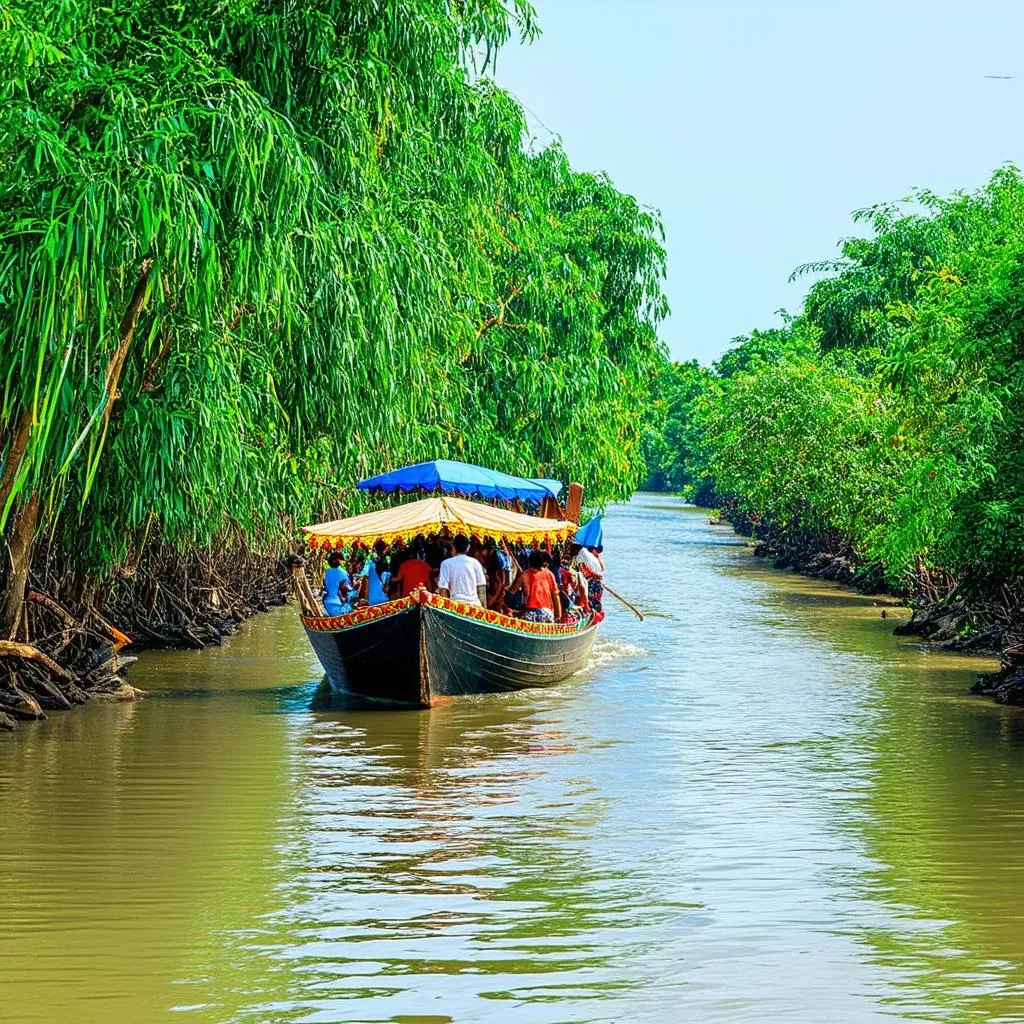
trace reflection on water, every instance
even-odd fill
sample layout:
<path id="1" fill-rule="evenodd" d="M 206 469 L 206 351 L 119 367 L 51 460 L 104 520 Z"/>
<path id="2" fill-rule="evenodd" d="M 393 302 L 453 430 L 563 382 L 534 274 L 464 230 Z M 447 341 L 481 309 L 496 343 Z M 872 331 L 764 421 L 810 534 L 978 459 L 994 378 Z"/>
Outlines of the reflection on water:
<path id="1" fill-rule="evenodd" d="M 1023 854 L 1024 715 L 964 695 L 978 663 L 896 641 L 871 600 L 764 568 L 729 533 L 670 499 L 642 496 L 606 518 L 614 584 L 650 615 L 642 625 L 613 603 L 589 670 L 552 691 L 459 700 L 427 712 L 368 710 L 326 698 L 302 632 L 287 609 L 256 619 L 223 649 L 144 655 L 132 681 L 151 692 L 139 705 L 87 707 L 0 739 L 0 969 L 4 1020 L 101 1022 L 194 1021 L 707 1021 L 1024 1020 Z"/>

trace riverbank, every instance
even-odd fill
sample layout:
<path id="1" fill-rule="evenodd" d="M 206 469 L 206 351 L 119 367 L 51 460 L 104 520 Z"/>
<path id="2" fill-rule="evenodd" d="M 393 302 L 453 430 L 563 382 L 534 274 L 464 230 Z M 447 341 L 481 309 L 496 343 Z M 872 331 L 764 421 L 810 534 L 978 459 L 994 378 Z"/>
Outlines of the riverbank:
<path id="1" fill-rule="evenodd" d="M 14 731 L 20 721 L 46 719 L 48 712 L 68 710 L 91 701 L 114 702 L 138 700 L 144 693 L 129 682 L 129 669 L 143 651 L 165 648 L 198 649 L 219 645 L 252 616 L 286 602 L 288 575 L 281 552 L 261 553 L 239 543 L 185 555 L 166 545 L 151 545 L 130 565 L 124 565 L 100 580 L 85 580 L 73 573 L 44 545 L 35 559 L 21 623 L 14 640 L 0 644 L 7 670 L 0 677 L 0 731 Z"/>
<path id="2" fill-rule="evenodd" d="M 912 587 L 902 591 L 887 584 L 879 569 L 863 562 L 840 536 L 824 536 L 820 532 L 779 528 L 742 511 L 736 501 L 722 500 L 718 509 L 707 508 L 710 524 L 728 527 L 741 536 L 752 538 L 754 554 L 769 561 L 774 568 L 791 570 L 808 577 L 836 582 L 883 602 L 911 608 L 911 617 L 893 628 L 894 636 L 912 636 L 949 652 L 1000 657 L 1000 667 L 996 672 L 980 674 L 970 692 L 988 697 L 1003 705 L 1024 706 L 1024 610 L 1005 585 L 996 592 L 986 592 L 983 587 L 957 588 L 943 595 L 936 590 L 934 581 L 923 572 Z M 880 615 L 887 617 L 884 607 Z"/>

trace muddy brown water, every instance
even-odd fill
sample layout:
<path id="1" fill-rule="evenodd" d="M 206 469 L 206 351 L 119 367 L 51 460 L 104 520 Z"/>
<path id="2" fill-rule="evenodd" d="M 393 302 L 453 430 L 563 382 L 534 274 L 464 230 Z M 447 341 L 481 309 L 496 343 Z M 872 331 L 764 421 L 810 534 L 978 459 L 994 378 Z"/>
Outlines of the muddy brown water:
<path id="1" fill-rule="evenodd" d="M 430 712 L 372 712 L 322 704 L 315 661 L 289 609 L 256 618 L 220 650 L 145 654 L 132 673 L 150 697 L 136 705 L 90 706 L 0 738 L 0 1020 L 15 1022 L 526 1021 L 1024 1021 L 1024 716 L 966 693 L 980 663 L 894 639 L 871 599 L 763 567 L 733 535 L 671 498 L 642 495 L 606 517 L 611 580 L 651 614 L 642 625 L 613 601 L 590 669 L 553 691 L 461 700 Z"/>

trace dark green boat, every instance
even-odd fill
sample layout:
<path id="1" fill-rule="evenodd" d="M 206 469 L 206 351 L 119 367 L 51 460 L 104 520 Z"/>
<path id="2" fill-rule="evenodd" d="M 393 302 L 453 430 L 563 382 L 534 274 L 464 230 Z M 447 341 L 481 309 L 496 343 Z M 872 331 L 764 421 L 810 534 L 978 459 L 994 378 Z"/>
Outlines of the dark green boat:
<path id="1" fill-rule="evenodd" d="M 545 624 L 527 622 L 421 591 L 418 596 L 352 612 L 335 618 L 303 616 L 302 623 L 333 689 L 371 699 L 428 708 L 435 697 L 499 692 L 554 685 L 586 667 L 598 625 L 593 615 L 574 625 Z"/>
<path id="2" fill-rule="evenodd" d="M 306 612 L 301 620 L 333 689 L 367 698 L 427 708 L 436 697 L 498 692 L 553 685 L 580 671 L 588 661 L 600 615 L 569 624 L 530 622 L 422 590 L 399 600 L 361 608 L 335 617 L 309 613 L 319 608 L 300 570 L 296 579 Z M 303 528 L 311 551 L 411 543 L 418 538 L 464 536 L 478 539 L 535 545 L 564 543 L 578 527 L 557 504 L 557 481 L 516 478 L 460 463 L 434 462 L 406 468 L 361 482 L 361 488 L 382 493 L 432 493 L 427 497 L 378 511 Z M 530 515 L 496 506 L 500 501 L 537 504 L 542 515 Z M 582 491 L 574 484 L 577 494 L 573 506 L 578 510 Z M 456 493 L 478 498 L 470 502 Z"/>

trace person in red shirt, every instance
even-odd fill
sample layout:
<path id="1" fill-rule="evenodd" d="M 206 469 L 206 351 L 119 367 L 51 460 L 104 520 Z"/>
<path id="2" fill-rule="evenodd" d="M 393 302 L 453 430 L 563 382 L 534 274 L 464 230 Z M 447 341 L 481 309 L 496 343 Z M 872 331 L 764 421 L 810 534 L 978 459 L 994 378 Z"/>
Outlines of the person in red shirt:
<path id="1" fill-rule="evenodd" d="M 392 581 L 393 589 L 391 598 L 396 599 L 411 595 L 421 586 L 429 590 L 431 577 L 431 569 L 427 562 L 423 559 L 417 549 L 411 549 L 402 562 L 396 575 Z"/>
<path id="2" fill-rule="evenodd" d="M 520 573 L 508 589 L 512 594 L 522 589 L 524 596 L 524 619 L 536 622 L 554 622 L 561 618 L 561 604 L 556 580 L 551 571 L 544 567 L 544 557 L 541 551 L 532 551 L 529 557 L 528 568 Z"/>

